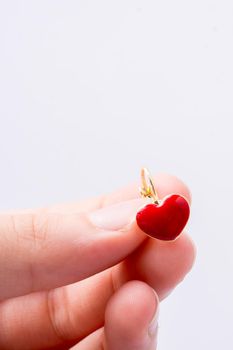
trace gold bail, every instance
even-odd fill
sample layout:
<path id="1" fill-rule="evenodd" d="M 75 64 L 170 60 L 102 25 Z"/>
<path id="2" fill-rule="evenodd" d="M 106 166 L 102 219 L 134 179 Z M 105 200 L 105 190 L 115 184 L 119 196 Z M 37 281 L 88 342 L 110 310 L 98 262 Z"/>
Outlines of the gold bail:
<path id="1" fill-rule="evenodd" d="M 142 186 L 140 189 L 140 193 L 143 197 L 147 197 L 152 198 L 154 203 L 157 204 L 159 204 L 159 200 L 157 192 L 156 192 L 154 184 L 149 172 L 147 169 L 148 168 L 142 168 L 141 171 L 141 180 Z"/>

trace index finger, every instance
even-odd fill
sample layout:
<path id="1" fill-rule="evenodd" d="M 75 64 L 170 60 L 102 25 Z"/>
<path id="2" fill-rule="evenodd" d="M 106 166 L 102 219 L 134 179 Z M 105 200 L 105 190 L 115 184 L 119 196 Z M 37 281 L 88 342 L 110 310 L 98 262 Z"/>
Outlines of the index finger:
<path id="1" fill-rule="evenodd" d="M 41 290 L 49 289 L 76 282 L 116 264 L 133 252 L 146 237 L 134 223 L 129 224 L 134 218 L 138 209 L 145 201 L 141 199 L 131 199 L 137 196 L 136 186 L 132 185 L 127 188 L 100 199 L 96 199 L 88 205 L 79 205 L 75 211 L 76 206 L 65 210 L 41 210 L 37 212 L 6 214 L 0 215 L 0 299 L 21 295 Z M 189 198 L 189 193 L 186 187 L 176 178 L 161 177 L 157 182 L 157 187 L 161 196 L 173 192 L 177 192 Z M 105 208 L 94 210 L 100 206 Z"/>

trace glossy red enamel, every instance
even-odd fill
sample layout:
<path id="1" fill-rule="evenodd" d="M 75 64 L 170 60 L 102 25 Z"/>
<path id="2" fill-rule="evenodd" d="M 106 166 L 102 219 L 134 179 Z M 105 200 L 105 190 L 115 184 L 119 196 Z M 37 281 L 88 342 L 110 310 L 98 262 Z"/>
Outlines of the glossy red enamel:
<path id="1" fill-rule="evenodd" d="M 148 204 L 137 213 L 136 220 L 139 227 L 147 234 L 154 238 L 167 241 L 173 240 L 181 233 L 187 222 L 189 217 L 190 211 L 189 205 L 186 199 L 179 195 L 174 194 L 166 197 L 160 204 Z"/>

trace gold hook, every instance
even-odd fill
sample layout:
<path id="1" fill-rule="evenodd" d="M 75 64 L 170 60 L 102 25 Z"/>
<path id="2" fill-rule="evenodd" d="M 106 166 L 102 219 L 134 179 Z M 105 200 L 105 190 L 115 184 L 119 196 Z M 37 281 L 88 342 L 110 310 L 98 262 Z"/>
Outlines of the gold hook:
<path id="1" fill-rule="evenodd" d="M 140 189 L 140 193 L 143 197 L 147 197 L 152 198 L 154 203 L 157 204 L 159 204 L 159 198 L 157 192 L 156 192 L 154 184 L 149 172 L 147 169 L 148 168 L 142 168 L 141 171 L 141 178 L 142 186 Z"/>

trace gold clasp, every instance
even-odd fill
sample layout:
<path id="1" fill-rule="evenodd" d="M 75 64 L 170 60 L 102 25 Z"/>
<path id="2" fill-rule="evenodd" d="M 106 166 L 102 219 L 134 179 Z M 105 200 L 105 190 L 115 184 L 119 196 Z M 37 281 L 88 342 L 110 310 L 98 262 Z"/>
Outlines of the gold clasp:
<path id="1" fill-rule="evenodd" d="M 159 200 L 157 192 L 156 192 L 154 184 L 149 172 L 147 169 L 148 168 L 142 168 L 141 171 L 141 177 L 142 187 L 140 188 L 140 192 L 141 196 L 146 197 L 152 198 L 154 203 L 157 204 L 159 204 Z"/>

